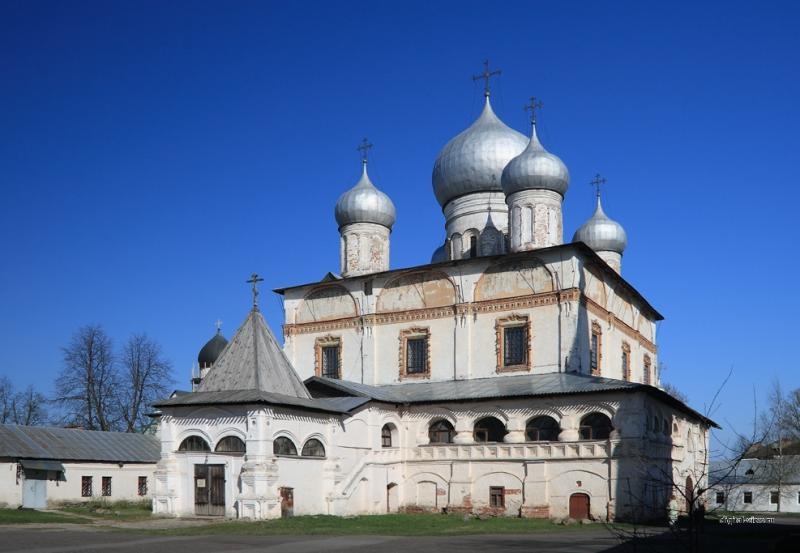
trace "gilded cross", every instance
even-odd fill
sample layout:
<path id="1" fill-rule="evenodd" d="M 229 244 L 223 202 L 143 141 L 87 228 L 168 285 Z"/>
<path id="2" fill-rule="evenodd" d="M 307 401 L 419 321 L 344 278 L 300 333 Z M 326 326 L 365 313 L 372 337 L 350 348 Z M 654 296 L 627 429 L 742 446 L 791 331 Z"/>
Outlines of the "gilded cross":
<path id="1" fill-rule="evenodd" d="M 489 66 L 489 59 L 484 60 L 484 70 L 482 74 L 473 76 L 473 81 L 476 81 L 480 79 L 483 79 L 485 83 L 484 88 L 484 93 L 485 97 L 490 97 L 490 87 L 489 83 L 492 76 L 499 75 L 501 74 L 501 70 L 490 71 Z"/>
<path id="2" fill-rule="evenodd" d="M 373 146 L 373 144 L 369 143 L 366 137 L 365 137 L 357 148 L 357 152 L 358 151 L 362 152 L 362 163 L 365 164 L 367 163 L 368 152 Z"/>
<path id="3" fill-rule="evenodd" d="M 256 309 L 258 304 L 257 297 L 259 293 L 257 289 L 257 283 L 263 281 L 264 279 L 258 276 L 257 273 L 253 273 L 250 279 L 244 282 L 252 284 L 253 308 Z"/>
<path id="4" fill-rule="evenodd" d="M 535 127 L 536 121 L 536 110 L 543 108 L 543 102 L 539 100 L 534 96 L 530 96 L 530 103 L 523 106 L 523 110 L 531 112 L 531 122 Z"/>
<path id="5" fill-rule="evenodd" d="M 606 179 L 597 173 L 592 181 L 590 181 L 590 185 L 594 186 L 596 189 L 596 193 L 598 200 L 600 197 L 600 191 L 601 185 L 605 185 Z"/>

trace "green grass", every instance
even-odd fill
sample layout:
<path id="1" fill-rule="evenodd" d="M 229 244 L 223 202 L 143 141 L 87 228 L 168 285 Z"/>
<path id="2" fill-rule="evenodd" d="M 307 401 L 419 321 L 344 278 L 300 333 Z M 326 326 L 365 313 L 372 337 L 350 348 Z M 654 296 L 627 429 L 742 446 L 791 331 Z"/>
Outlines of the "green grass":
<path id="1" fill-rule="evenodd" d="M 2 508 L 0 511 L 0 524 L 42 523 L 66 523 L 81 524 L 91 522 L 90 519 L 51 512 L 44 512 L 31 509 L 14 509 Z"/>
<path id="2" fill-rule="evenodd" d="M 486 519 L 466 518 L 459 515 L 427 514 L 393 514 L 349 517 L 323 516 L 303 516 L 265 521 L 222 521 L 204 526 L 158 531 L 172 535 L 224 534 L 249 535 L 381 535 L 404 536 L 437 536 L 475 534 L 514 534 L 592 529 L 603 529 L 602 525 L 576 525 L 564 526 L 554 524 L 548 520 L 499 517 Z"/>
<path id="3" fill-rule="evenodd" d="M 100 500 L 93 500 L 87 502 L 64 504 L 60 507 L 60 510 L 70 513 L 87 517 L 118 520 L 142 520 L 152 518 L 152 509 L 150 501 L 120 501 L 112 502 Z"/>

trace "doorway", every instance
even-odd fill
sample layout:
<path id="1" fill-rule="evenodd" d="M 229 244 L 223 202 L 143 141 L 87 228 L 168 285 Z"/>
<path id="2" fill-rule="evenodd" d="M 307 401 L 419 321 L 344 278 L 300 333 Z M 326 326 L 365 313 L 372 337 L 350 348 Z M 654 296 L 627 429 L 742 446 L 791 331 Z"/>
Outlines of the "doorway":
<path id="1" fill-rule="evenodd" d="M 224 516 L 225 512 L 225 479 L 224 470 L 225 466 L 221 464 L 197 464 L 195 467 L 195 515 L 218 516 Z"/>
<path id="2" fill-rule="evenodd" d="M 293 495 L 293 488 L 289 487 L 280 487 L 281 505 L 281 515 L 283 518 L 292 517 L 293 515 L 293 508 L 294 504 Z"/>
<path id="3" fill-rule="evenodd" d="M 580 520 L 589 519 L 590 515 L 590 499 L 588 495 L 584 493 L 573 493 L 569 499 L 569 518 Z"/>
<path id="4" fill-rule="evenodd" d="M 398 485 L 395 483 L 391 483 L 387 485 L 386 495 L 387 505 L 387 513 L 394 513 L 398 512 L 399 505 L 398 494 Z"/>

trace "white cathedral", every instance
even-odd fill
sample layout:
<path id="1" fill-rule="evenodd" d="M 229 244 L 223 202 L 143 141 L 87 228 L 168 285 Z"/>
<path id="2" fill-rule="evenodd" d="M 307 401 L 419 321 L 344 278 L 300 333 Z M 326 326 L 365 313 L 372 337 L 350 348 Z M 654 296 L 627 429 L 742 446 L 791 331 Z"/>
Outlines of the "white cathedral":
<path id="1" fill-rule="evenodd" d="M 663 317 L 621 274 L 626 235 L 621 225 L 606 216 L 600 204 L 568 244 L 563 242 L 562 203 L 570 181 L 566 165 L 538 141 L 534 117 L 530 138 L 506 126 L 491 109 L 487 78 L 485 107 L 476 121 L 444 146 L 433 165 L 433 190 L 445 216 L 446 239 L 428 264 L 404 269 L 389 269 L 389 241 L 396 214 L 392 201 L 369 180 L 365 144 L 362 177 L 336 202 L 335 215 L 341 237 L 341 275 L 328 274 L 322 281 L 275 290 L 285 302 L 284 347 L 279 345 L 257 308 L 254 274 L 253 309 L 228 343 L 219 333 L 201 350 L 193 390 L 160 402 L 161 459 L 155 473 L 154 513 L 182 516 L 211 515 L 256 519 L 309 514 L 353 515 L 422 510 L 531 517 L 616 520 L 664 517 L 670 496 L 690 498 L 696 486 L 705 486 L 711 421 L 659 388 L 656 324 Z"/>

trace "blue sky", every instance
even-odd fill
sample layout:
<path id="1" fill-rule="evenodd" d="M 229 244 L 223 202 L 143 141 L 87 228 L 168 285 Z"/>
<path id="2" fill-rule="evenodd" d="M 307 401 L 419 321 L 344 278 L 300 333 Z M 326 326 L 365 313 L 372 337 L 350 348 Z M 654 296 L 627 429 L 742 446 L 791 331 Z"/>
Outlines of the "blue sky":
<path id="1" fill-rule="evenodd" d="M 0 3 L 0 255 L 0 347 L 4 353 L 0 373 L 49 393 L 61 365 L 61 348 L 80 325 L 101 323 L 119 345 L 133 332 L 145 332 L 161 343 L 175 368 L 176 386 L 186 388 L 192 363 L 220 317 L 228 337 L 245 317 L 249 306 L 248 276 L 255 271 L 265 277 L 262 310 L 279 336 L 282 304 L 268 289 L 317 280 L 328 271 L 338 271 L 338 234 L 333 215 L 334 201 L 360 177 L 358 143 L 365 135 L 374 145 L 369 169 L 373 182 L 394 199 L 399 216 L 392 235 L 392 268 L 424 264 L 444 236 L 444 219 L 431 191 L 430 173 L 439 149 L 478 116 L 482 101 L 481 84 L 471 82 L 486 57 L 503 72 L 492 84 L 494 110 L 509 126 L 528 132 L 523 104 L 533 94 L 545 102 L 539 117 L 539 138 L 569 166 L 572 182 L 563 207 L 566 240 L 594 209 L 590 180 L 597 171 L 608 179 L 603 207 L 628 230 L 623 275 L 667 317 L 657 329 L 665 379 L 684 390 L 693 406 L 703 412 L 731 367 L 734 372 L 711 415 L 726 427 L 745 429 L 752 419 L 754 394 L 760 404 L 776 378 L 788 389 L 800 387 L 792 331 L 800 307 L 791 277 L 796 271 L 800 40 L 798 8 L 793 2 L 487 2 L 8 2 Z"/>

